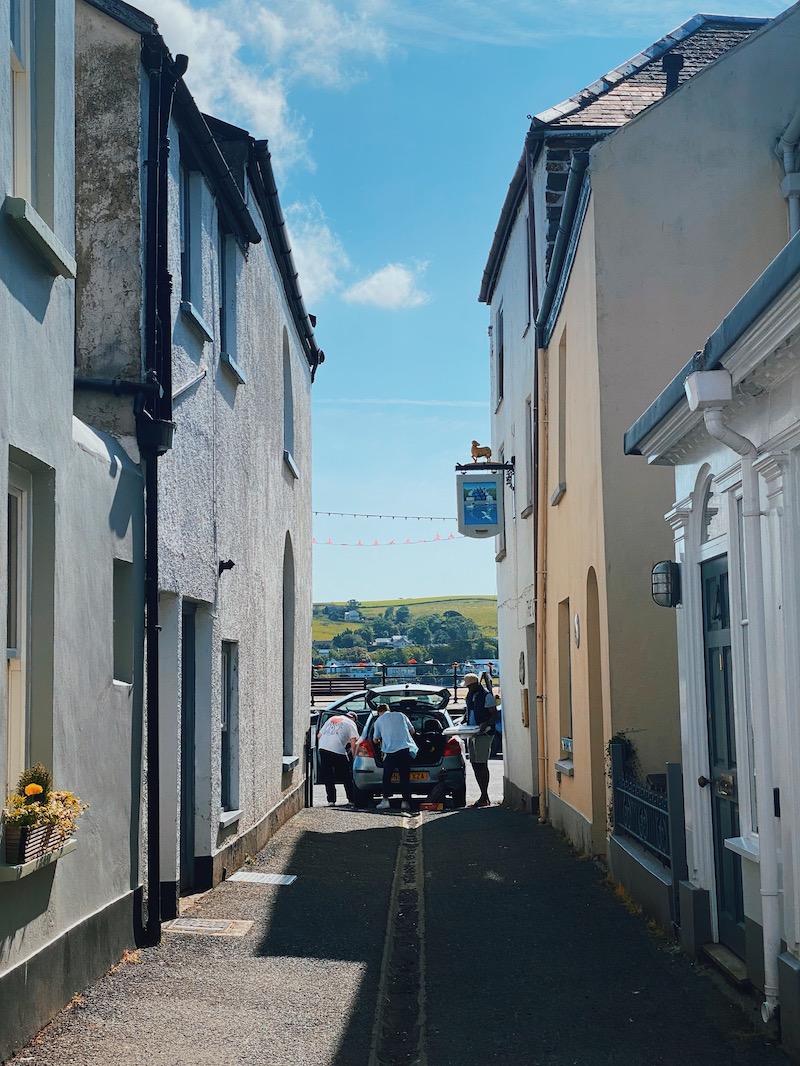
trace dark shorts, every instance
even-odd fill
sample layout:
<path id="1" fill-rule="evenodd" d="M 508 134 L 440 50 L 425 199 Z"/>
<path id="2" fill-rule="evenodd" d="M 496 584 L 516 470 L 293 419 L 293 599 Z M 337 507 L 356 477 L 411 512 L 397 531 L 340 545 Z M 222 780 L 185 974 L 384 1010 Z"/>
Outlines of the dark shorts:
<path id="1" fill-rule="evenodd" d="M 468 745 L 470 761 L 473 763 L 488 763 L 493 739 L 493 734 L 480 734 L 469 738 Z"/>

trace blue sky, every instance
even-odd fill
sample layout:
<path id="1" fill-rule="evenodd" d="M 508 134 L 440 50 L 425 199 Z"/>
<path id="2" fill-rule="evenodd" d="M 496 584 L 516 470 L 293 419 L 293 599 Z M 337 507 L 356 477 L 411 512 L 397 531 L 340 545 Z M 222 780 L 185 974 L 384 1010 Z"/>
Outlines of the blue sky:
<path id="1" fill-rule="evenodd" d="M 307 307 L 318 318 L 316 334 L 327 355 L 313 389 L 314 511 L 416 516 L 409 521 L 317 514 L 314 520 L 314 595 L 315 601 L 495 593 L 494 543 L 460 539 L 455 526 L 455 463 L 468 462 L 470 441 L 489 442 L 487 309 L 476 301 L 482 274 L 505 194 L 523 147 L 530 116 L 560 102 L 696 14 L 698 7 L 673 0 L 550 0 L 220 0 L 151 0 L 141 6 L 156 19 L 171 51 L 190 55 L 186 81 L 202 109 L 269 139 Z M 768 0 L 727 0 L 724 14 L 774 16 L 786 5 Z"/>

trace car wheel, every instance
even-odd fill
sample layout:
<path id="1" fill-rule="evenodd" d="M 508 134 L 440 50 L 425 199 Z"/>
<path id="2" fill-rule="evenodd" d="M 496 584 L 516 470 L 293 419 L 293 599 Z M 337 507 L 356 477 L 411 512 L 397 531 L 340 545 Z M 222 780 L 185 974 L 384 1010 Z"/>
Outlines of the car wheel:
<path id="1" fill-rule="evenodd" d="M 463 787 L 453 790 L 452 797 L 454 806 L 458 808 L 465 807 L 466 805 L 467 793 L 466 784 Z"/>
<path id="2" fill-rule="evenodd" d="M 373 793 L 361 789 L 354 785 L 353 788 L 353 802 L 356 807 L 366 807 Z"/>

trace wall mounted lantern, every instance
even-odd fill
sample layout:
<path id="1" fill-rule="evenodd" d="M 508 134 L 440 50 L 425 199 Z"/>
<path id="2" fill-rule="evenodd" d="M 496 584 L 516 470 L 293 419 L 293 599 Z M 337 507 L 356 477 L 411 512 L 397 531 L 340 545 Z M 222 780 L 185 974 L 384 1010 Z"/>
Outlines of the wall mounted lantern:
<path id="1" fill-rule="evenodd" d="M 652 597 L 656 604 L 663 607 L 672 608 L 681 604 L 681 591 L 680 564 L 669 559 L 656 563 L 652 570 L 651 579 L 651 587 Z"/>

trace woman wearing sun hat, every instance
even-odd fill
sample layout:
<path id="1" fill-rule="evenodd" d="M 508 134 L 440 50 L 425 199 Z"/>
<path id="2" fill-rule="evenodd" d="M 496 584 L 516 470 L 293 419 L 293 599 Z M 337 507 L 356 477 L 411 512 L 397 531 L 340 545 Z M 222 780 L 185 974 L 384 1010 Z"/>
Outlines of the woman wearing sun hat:
<path id="1" fill-rule="evenodd" d="M 490 776 L 488 764 L 497 716 L 497 709 L 493 694 L 483 687 L 475 673 L 468 673 L 463 677 L 462 686 L 468 689 L 465 701 L 466 711 L 464 721 L 466 725 L 479 728 L 479 733 L 469 738 L 468 745 L 470 760 L 476 780 L 480 789 L 480 797 L 470 806 L 477 807 L 487 807 L 491 805 L 488 793 Z"/>

